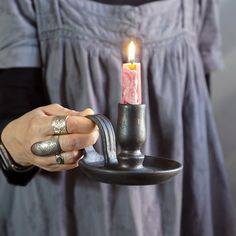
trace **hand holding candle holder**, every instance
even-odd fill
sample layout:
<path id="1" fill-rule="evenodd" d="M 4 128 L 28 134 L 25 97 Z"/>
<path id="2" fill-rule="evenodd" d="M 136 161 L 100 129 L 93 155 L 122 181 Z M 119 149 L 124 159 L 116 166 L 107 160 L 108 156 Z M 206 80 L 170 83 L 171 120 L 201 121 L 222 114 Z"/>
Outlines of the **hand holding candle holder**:
<path id="1" fill-rule="evenodd" d="M 141 104 L 141 68 L 140 63 L 134 63 L 135 53 L 135 48 L 134 43 L 131 42 L 129 49 L 129 63 L 123 64 L 122 73 L 122 97 L 121 102 L 118 106 L 117 137 L 121 150 L 117 156 L 116 151 L 116 141 L 114 132 L 110 121 L 103 115 L 99 115 L 88 116 L 88 118 L 95 122 L 99 128 L 102 140 L 103 148 L 103 155 L 98 154 L 92 147 L 85 149 L 85 156 L 80 162 L 80 169 L 88 176 L 95 180 L 107 183 L 129 185 L 146 185 L 163 183 L 180 172 L 182 168 L 182 165 L 176 161 L 158 157 L 146 156 L 141 152 L 141 148 L 145 142 L 146 138 L 145 112 L 145 104 Z"/>

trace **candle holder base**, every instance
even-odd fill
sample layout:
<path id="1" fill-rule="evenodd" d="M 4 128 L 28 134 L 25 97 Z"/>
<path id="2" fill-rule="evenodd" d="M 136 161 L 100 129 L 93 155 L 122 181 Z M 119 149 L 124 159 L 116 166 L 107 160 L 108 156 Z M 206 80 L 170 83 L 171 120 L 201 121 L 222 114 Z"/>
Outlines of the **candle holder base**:
<path id="1" fill-rule="evenodd" d="M 79 168 L 90 178 L 101 182 L 113 184 L 128 185 L 146 185 L 159 184 L 169 180 L 180 172 L 182 168 L 182 165 L 176 161 L 163 158 L 144 155 L 139 156 L 140 152 L 134 152 L 132 157 L 132 152 L 124 152 L 124 149 L 117 157 L 116 150 L 116 142 L 113 128 L 109 120 L 104 115 L 96 115 L 88 116 L 88 118 L 95 122 L 98 126 L 102 140 L 103 150 L 103 155 L 97 153 L 93 147 L 84 148 L 84 156 L 80 162 Z M 123 154 L 129 154 L 128 156 Z M 132 161 L 128 161 L 129 158 Z"/>
<path id="2" fill-rule="evenodd" d="M 164 158 L 148 156 L 145 156 L 142 167 L 136 168 L 123 168 L 117 163 L 105 164 L 104 158 L 94 151 L 95 152 L 90 152 L 86 154 L 90 156 L 89 160 L 86 160 L 86 157 L 80 161 L 80 169 L 89 177 L 97 181 L 106 183 L 124 185 L 147 185 L 160 184 L 165 182 L 169 180 L 180 172 L 182 168 L 181 164 L 175 161 Z M 94 159 L 94 162 L 91 160 Z"/>

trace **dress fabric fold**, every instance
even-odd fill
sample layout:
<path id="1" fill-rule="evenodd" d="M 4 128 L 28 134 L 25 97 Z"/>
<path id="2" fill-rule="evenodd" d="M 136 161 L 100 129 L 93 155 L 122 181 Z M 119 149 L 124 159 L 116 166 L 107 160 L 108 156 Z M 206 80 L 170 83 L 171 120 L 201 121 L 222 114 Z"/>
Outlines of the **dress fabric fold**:
<path id="1" fill-rule="evenodd" d="M 166 157 L 184 164 L 183 172 L 166 184 L 149 186 L 120 186 L 94 182 L 83 175 L 79 169 L 60 173 L 47 173 L 42 171 L 24 188 L 7 185 L 1 177 L 0 198 L 7 202 L 7 220 L 1 212 L 0 230 L 11 236 L 31 235 L 38 236 L 44 235 L 117 236 L 236 236 L 234 208 L 226 179 L 222 153 L 205 81 L 205 73 L 222 67 L 217 17 L 217 2 L 208 0 L 199 1 L 187 0 L 173 0 L 159 1 L 136 6 L 117 6 L 84 0 L 34 0 L 37 32 L 39 39 L 41 64 L 45 73 L 44 77 L 46 81 L 51 102 L 61 104 L 70 108 L 81 110 L 89 106 L 99 113 L 106 115 L 116 128 L 117 106 L 121 98 L 122 47 L 131 38 L 135 38 L 140 46 L 142 70 L 142 98 L 147 107 L 147 139 L 142 151 L 148 155 Z M 210 9 L 211 16 L 205 20 L 206 9 Z M 206 27 L 211 28 L 211 23 L 216 30 L 206 33 Z M 209 43 L 211 37 L 215 40 Z"/>

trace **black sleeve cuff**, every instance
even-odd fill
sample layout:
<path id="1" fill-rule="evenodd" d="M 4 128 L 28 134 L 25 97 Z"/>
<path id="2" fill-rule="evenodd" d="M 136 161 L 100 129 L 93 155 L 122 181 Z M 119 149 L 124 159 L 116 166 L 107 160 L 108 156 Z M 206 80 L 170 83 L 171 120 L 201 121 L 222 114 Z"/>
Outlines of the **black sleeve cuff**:
<path id="1" fill-rule="evenodd" d="M 28 184 L 35 175 L 39 172 L 39 168 L 35 166 L 30 170 L 26 172 L 22 173 L 18 173 L 11 170 L 5 171 L 1 166 L 2 171 L 6 178 L 9 184 L 15 185 L 24 186 Z"/>

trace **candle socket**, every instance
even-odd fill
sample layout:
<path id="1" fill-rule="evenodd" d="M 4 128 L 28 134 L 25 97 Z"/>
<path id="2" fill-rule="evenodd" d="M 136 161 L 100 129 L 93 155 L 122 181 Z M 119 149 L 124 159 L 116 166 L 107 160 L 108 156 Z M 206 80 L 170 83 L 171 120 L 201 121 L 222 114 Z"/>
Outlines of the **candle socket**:
<path id="1" fill-rule="evenodd" d="M 118 104 L 118 109 L 117 132 L 117 139 L 120 146 L 121 150 L 117 157 L 119 167 L 128 169 L 133 168 L 142 168 L 143 164 L 144 156 L 140 150 L 146 139 L 145 111 L 145 104 L 131 105 L 133 104 Z"/>

